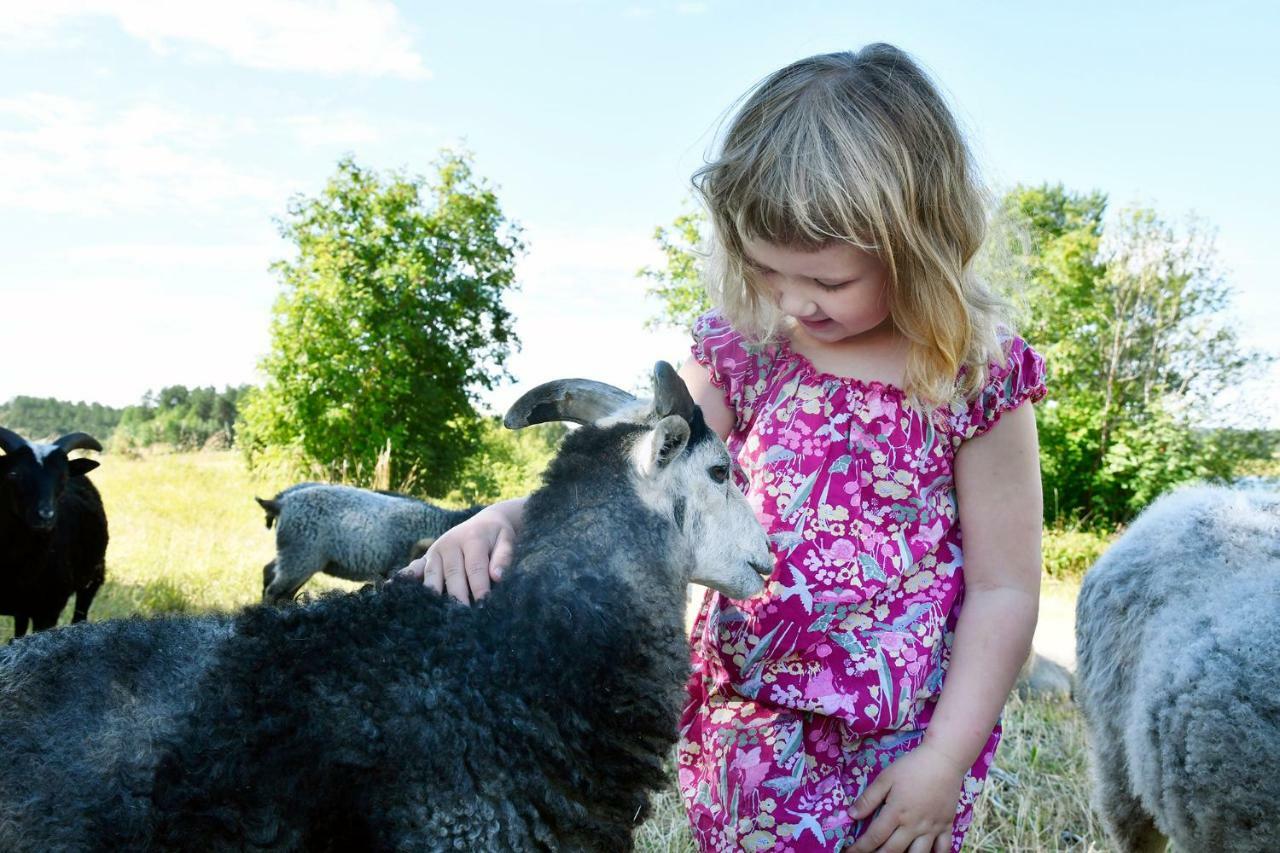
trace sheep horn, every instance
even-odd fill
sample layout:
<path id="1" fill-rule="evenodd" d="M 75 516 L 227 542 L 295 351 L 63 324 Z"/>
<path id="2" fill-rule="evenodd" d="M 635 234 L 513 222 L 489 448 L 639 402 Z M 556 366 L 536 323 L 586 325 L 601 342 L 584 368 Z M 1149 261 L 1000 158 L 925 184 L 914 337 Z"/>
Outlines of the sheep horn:
<path id="1" fill-rule="evenodd" d="M 7 453 L 13 453 L 20 448 L 28 446 L 28 442 L 16 433 L 0 426 L 0 449 L 2 449 Z"/>
<path id="2" fill-rule="evenodd" d="M 590 424 L 636 401 L 633 396 L 611 385 L 586 379 L 565 379 L 544 383 L 523 394 L 508 410 L 503 422 L 508 429 L 518 429 L 531 425 L 548 422 L 565 421 L 581 424 Z"/>
<path id="3" fill-rule="evenodd" d="M 75 432 L 60 437 L 52 443 L 64 452 L 79 449 L 87 449 L 97 451 L 102 451 L 102 445 L 91 436 L 82 432 Z"/>
<path id="4" fill-rule="evenodd" d="M 693 417 L 695 404 L 684 382 L 673 367 L 665 361 L 658 361 L 655 365 L 653 373 L 654 395 L 654 412 L 659 418 L 674 414 L 690 421 Z"/>

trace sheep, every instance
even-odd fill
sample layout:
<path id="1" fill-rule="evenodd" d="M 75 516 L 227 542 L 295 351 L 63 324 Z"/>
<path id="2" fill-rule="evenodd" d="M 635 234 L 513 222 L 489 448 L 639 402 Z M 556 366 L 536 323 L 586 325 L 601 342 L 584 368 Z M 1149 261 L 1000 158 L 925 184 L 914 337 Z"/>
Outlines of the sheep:
<path id="1" fill-rule="evenodd" d="M 1086 575 L 1077 604 L 1077 696 L 1086 720 L 1095 803 L 1110 834 L 1122 851 L 1161 851 L 1170 838 L 1181 851 L 1251 853 L 1276 850 L 1280 833 L 1280 660 L 1280 495 L 1196 486 L 1162 497 L 1142 514 Z"/>
<path id="2" fill-rule="evenodd" d="M 399 493 L 316 483 L 301 483 L 284 490 L 269 500 L 255 498 L 266 514 L 267 529 L 276 524 L 277 556 L 263 567 L 263 602 L 276 605 L 293 599 L 303 584 L 314 574 L 322 572 L 349 580 L 380 582 L 412 560 L 415 544 L 425 538 L 433 538 L 477 513 L 483 506 L 460 510 L 447 510 Z"/>
<path id="3" fill-rule="evenodd" d="M 77 432 L 62 436 L 50 444 L 29 442 L 13 431 L 0 427 L 0 498 L 0 613 L 14 617 L 14 638 L 25 636 L 29 622 L 35 632 L 54 626 L 73 591 L 76 595 L 72 622 L 83 622 L 105 575 L 105 552 L 108 541 L 107 520 L 100 496 L 85 474 L 100 464 L 85 458 L 69 459 L 68 452 L 78 449 L 103 450 L 100 444 L 88 434 Z"/>
<path id="4" fill-rule="evenodd" d="M 757 593 L 773 565 L 764 532 L 730 476 L 731 459 L 670 365 L 658 363 L 653 405 L 641 416 L 629 394 L 581 379 L 547 383 L 519 398 L 504 421 L 512 428 L 559 419 L 584 424 L 567 436 L 524 510 L 524 530 L 504 580 L 472 607 L 403 580 L 285 608 L 256 604 L 233 616 L 187 616 L 92 623 L 47 633 L 0 651 L 0 849 L 19 852 L 64 849 L 618 851 L 628 849 L 651 792 L 669 784 L 662 765 L 673 745 L 689 659 L 680 606 L 687 582 L 697 581 L 738 599 Z M 622 405 L 632 407 L 628 418 L 607 417 Z"/>

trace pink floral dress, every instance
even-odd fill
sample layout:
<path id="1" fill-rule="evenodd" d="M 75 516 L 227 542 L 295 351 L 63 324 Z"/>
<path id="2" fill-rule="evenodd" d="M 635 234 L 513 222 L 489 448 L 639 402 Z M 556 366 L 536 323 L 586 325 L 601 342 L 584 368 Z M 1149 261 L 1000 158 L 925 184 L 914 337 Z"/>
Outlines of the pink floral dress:
<path id="1" fill-rule="evenodd" d="M 693 629 L 693 670 L 681 726 L 678 778 L 699 850 L 834 851 L 865 829 L 846 812 L 856 798 L 892 759 L 919 744 L 941 690 L 963 592 L 963 559 L 952 475 L 958 445 L 990 428 L 1004 412 L 1045 395 L 1043 360 L 1016 336 L 1006 341 L 1007 361 L 991 365 L 988 383 L 973 402 L 960 401 L 928 418 L 908 406 L 899 388 L 821 373 L 785 343 L 753 349 L 714 311 L 695 323 L 693 354 L 724 394 L 736 420 L 727 444 L 749 478 L 748 496 L 769 535 L 776 566 L 764 593 L 739 603 L 709 592 Z M 999 724 L 966 778 L 953 831 L 953 850 L 959 851 L 1000 736 Z"/>

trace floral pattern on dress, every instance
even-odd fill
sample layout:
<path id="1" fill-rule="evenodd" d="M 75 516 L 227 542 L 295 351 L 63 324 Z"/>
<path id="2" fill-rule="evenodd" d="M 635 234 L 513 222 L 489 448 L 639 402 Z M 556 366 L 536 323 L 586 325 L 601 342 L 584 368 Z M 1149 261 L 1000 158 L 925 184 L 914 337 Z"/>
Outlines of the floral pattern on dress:
<path id="1" fill-rule="evenodd" d="M 724 394 L 735 420 L 727 445 L 749 478 L 748 497 L 768 535 L 776 566 L 763 594 L 739 603 L 710 591 L 692 630 L 693 666 L 681 728 L 678 776 L 696 842 L 701 850 L 837 851 L 865 829 L 846 814 L 853 801 L 895 756 L 916 746 L 923 736 L 945 678 L 956 619 L 963 599 L 963 557 L 953 478 L 954 454 L 962 442 L 990 429 L 1004 412 L 1045 395 L 1043 361 L 1022 339 L 1008 338 L 1005 363 L 990 365 L 987 382 L 973 401 L 959 401 L 926 417 L 908 405 L 900 388 L 821 373 L 785 342 L 751 348 L 713 311 L 696 321 L 693 354 Z M 966 780 L 953 829 L 953 850 L 959 850 L 1000 737 L 998 724 Z"/>

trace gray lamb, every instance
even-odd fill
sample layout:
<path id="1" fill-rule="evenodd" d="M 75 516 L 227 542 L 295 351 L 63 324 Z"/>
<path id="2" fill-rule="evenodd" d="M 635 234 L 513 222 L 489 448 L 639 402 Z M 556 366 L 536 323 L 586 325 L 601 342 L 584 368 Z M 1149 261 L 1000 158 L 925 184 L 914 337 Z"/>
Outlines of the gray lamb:
<path id="1" fill-rule="evenodd" d="M 434 538 L 477 513 L 482 507 L 450 511 L 402 494 L 337 485 L 301 483 L 284 490 L 270 500 L 256 499 L 266 512 L 266 527 L 276 524 L 277 556 L 264 567 L 263 602 L 273 604 L 291 601 L 309 577 L 319 572 L 354 581 L 381 582 L 396 570 L 408 564 L 421 540 Z"/>
<path id="2" fill-rule="evenodd" d="M 1146 510 L 1086 575 L 1077 605 L 1077 694 L 1086 719 L 1096 804 L 1113 839 L 1127 853 L 1164 850 L 1168 838 L 1186 853 L 1263 853 L 1280 849 L 1280 636 L 1280 495 L 1196 486 L 1165 496 Z"/>

